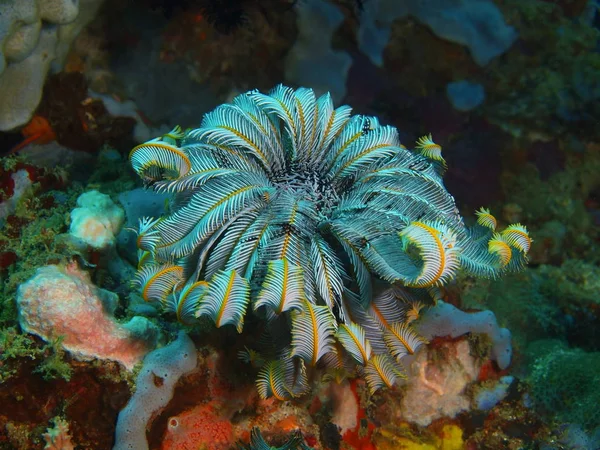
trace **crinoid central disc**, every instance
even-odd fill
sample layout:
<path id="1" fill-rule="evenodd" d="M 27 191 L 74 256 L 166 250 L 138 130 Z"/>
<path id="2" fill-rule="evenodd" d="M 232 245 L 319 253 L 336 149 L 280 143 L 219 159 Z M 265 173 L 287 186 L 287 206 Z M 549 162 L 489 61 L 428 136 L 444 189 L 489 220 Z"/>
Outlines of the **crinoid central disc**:
<path id="1" fill-rule="evenodd" d="M 287 169 L 282 170 L 276 173 L 272 176 L 271 180 L 278 190 L 283 192 L 287 192 L 300 199 L 312 202 L 315 206 L 316 211 L 320 213 L 324 213 L 334 208 L 337 204 L 339 200 L 339 196 L 329 179 L 317 170 L 313 168 L 295 164 Z"/>

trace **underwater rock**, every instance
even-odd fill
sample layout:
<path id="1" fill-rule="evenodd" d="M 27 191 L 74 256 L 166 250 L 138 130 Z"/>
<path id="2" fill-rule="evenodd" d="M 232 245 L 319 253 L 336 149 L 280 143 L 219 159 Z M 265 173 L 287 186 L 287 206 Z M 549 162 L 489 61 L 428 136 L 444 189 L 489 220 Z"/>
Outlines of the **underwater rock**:
<path id="1" fill-rule="evenodd" d="M 325 396 L 321 396 L 320 399 L 324 405 L 330 401 L 331 407 L 331 417 L 329 423 L 335 427 L 338 435 L 345 444 L 350 448 L 370 448 L 372 435 L 375 426 L 373 422 L 367 414 L 366 406 L 363 401 L 364 399 L 363 395 L 365 387 L 362 380 L 355 379 L 353 380 L 344 380 L 339 383 L 335 382 L 326 387 Z"/>
<path id="2" fill-rule="evenodd" d="M 80 270 L 75 263 L 64 267 L 51 265 L 39 268 L 34 276 L 19 287 L 17 295 L 17 304 L 19 311 L 19 322 L 24 331 L 38 336 L 47 341 L 63 336 L 61 345 L 77 359 L 83 360 L 100 359 L 108 359 L 120 362 L 129 370 L 151 349 L 155 346 L 159 330 L 144 317 L 135 317 L 125 324 L 117 323 L 112 316 L 117 304 L 116 294 L 99 288 L 92 284 L 87 273 Z"/>
<path id="3" fill-rule="evenodd" d="M 339 383 L 332 383 L 329 385 L 328 394 L 334 406 L 333 407 L 331 422 L 337 425 L 342 436 L 348 431 L 356 428 L 358 424 L 358 418 L 360 406 L 359 402 L 351 387 L 350 382 L 346 381 Z"/>
<path id="4" fill-rule="evenodd" d="M 337 103 L 346 95 L 346 80 L 352 59 L 347 53 L 333 50 L 331 46 L 331 40 L 335 31 L 343 21 L 344 17 L 340 10 L 335 6 L 326 2 L 311 0 L 300 3 L 297 8 L 299 35 L 294 45 L 287 55 L 285 65 L 285 73 L 286 79 L 295 84 L 312 86 L 318 96 L 329 91 Z M 313 31 L 319 29 L 318 34 Z"/>
<path id="5" fill-rule="evenodd" d="M 490 387 L 484 387 L 476 392 L 474 399 L 474 404 L 477 409 L 487 411 L 491 409 L 504 399 L 508 393 L 508 390 L 514 380 L 514 376 L 502 376 L 499 381 Z"/>
<path id="6" fill-rule="evenodd" d="M 27 123 L 40 102 L 45 79 L 53 64 L 59 68 L 63 63 L 72 42 L 80 31 L 93 19 L 103 0 L 82 0 L 78 1 L 68 0 L 9 0 L 0 3 L 0 96 L 3 100 L 0 106 L 0 130 L 7 131 Z"/>
<path id="7" fill-rule="evenodd" d="M 139 107 L 131 100 L 120 101 L 109 95 L 99 93 L 91 92 L 91 95 L 96 99 L 101 100 L 108 114 L 114 117 L 127 118 L 131 119 L 135 125 L 133 127 L 133 137 L 134 141 L 140 143 L 149 139 L 158 133 L 164 133 L 168 131 L 168 127 L 164 125 L 157 128 L 152 128 L 140 113 Z"/>
<path id="8" fill-rule="evenodd" d="M 446 92 L 447 96 L 455 109 L 459 111 L 466 112 L 475 109 L 483 103 L 485 99 L 485 91 L 483 86 L 478 83 L 473 83 L 466 80 L 462 80 L 446 84 Z"/>
<path id="9" fill-rule="evenodd" d="M 83 193 L 77 198 L 77 207 L 71 213 L 71 222 L 69 233 L 73 237 L 78 238 L 86 244 L 98 250 L 114 246 L 116 237 L 124 221 L 124 213 L 122 209 L 112 201 L 110 197 L 95 190 Z"/>
<path id="10" fill-rule="evenodd" d="M 33 184 L 29 173 L 26 169 L 22 169 L 15 172 L 10 175 L 12 187 L 12 195 L 4 201 L 0 201 L 0 224 L 10 215 L 13 214 L 18 203 L 24 194 Z"/>
<path id="11" fill-rule="evenodd" d="M 52 130 L 58 143 L 72 149 L 83 152 L 94 153 L 108 145 L 118 147 L 130 144 L 136 122 L 134 118 L 122 115 L 117 110 L 115 115 L 105 105 L 102 99 L 95 98 L 88 90 L 88 83 L 83 74 L 76 72 L 67 73 L 63 72 L 48 77 L 44 86 L 43 97 L 36 114 L 45 119 Z"/>
<path id="12" fill-rule="evenodd" d="M 466 391 L 469 384 L 477 379 L 481 364 L 470 353 L 470 347 L 466 339 L 455 343 L 451 342 L 443 343 L 440 347 L 441 353 L 445 355 L 445 360 L 433 362 L 435 350 L 429 349 L 419 352 L 410 368 L 409 377 L 409 382 L 401 402 L 401 409 L 398 413 L 401 418 L 421 426 L 426 426 L 437 419 L 445 417 L 453 418 L 460 412 L 469 410 L 471 401 Z"/>
<path id="13" fill-rule="evenodd" d="M 496 361 L 500 369 L 506 369 L 510 364 L 512 354 L 511 335 L 509 330 L 499 327 L 494 313 L 490 311 L 482 311 L 474 313 L 464 312 L 445 302 L 438 300 L 436 306 L 431 308 L 424 314 L 421 322 L 417 325 L 417 329 L 425 338 L 430 339 L 436 337 L 448 336 L 454 338 L 470 333 L 482 333 L 487 334 L 492 342 L 491 358 Z"/>
<path id="14" fill-rule="evenodd" d="M 359 31 L 359 47 L 378 67 L 383 65 L 383 52 L 388 42 L 392 23 L 395 19 L 412 16 L 429 27 L 433 33 L 441 38 L 467 47 L 476 63 L 481 66 L 485 66 L 494 58 L 505 52 L 517 40 L 517 31 L 511 26 L 507 25 L 501 12 L 493 2 L 488 0 L 416 0 L 400 2 L 396 0 L 379 0 L 367 2 Z"/>
<path id="15" fill-rule="evenodd" d="M 168 200 L 172 198 L 172 194 L 166 193 L 159 193 L 143 188 L 139 188 L 119 193 L 118 200 L 125 211 L 126 223 L 117 237 L 117 245 L 119 252 L 130 262 L 137 265 L 138 259 L 136 240 L 136 235 L 129 229 L 138 227 L 139 220 L 145 217 L 156 217 L 164 214 Z"/>

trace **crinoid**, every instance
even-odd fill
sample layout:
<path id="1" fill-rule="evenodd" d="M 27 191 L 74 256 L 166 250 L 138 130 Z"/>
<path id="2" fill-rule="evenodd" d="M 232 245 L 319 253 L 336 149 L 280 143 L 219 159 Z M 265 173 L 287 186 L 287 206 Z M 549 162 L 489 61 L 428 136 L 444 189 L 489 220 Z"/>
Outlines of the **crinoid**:
<path id="1" fill-rule="evenodd" d="M 460 268 L 475 275 L 491 277 L 523 267 L 530 242 L 525 228 L 518 224 L 496 233 L 494 219 L 486 209 L 479 212 L 479 222 L 472 230 L 465 227 L 452 197 L 444 187 L 441 176 L 445 166 L 440 147 L 428 136 L 421 139 L 413 152 L 400 145 L 396 128 L 380 125 L 376 117 L 352 116 L 350 106 L 334 108 L 329 94 L 317 98 L 311 89 L 279 86 L 267 95 L 252 90 L 206 115 L 199 128 L 184 131 L 177 127 L 171 133 L 133 148 L 130 157 L 134 170 L 156 191 L 177 193 L 172 212 L 161 218 L 145 218 L 140 221 L 137 241 L 140 251 L 140 268 L 134 281 L 145 299 L 159 302 L 182 322 L 190 325 L 205 315 L 219 327 L 230 324 L 241 332 L 247 309 L 270 325 L 275 350 L 265 358 L 256 381 L 261 397 L 289 398 L 306 390 L 306 366 L 314 366 L 321 360 L 332 365 L 364 365 L 370 389 L 392 384 L 401 374 L 399 359 L 417 350 L 424 342 L 407 320 L 408 306 L 417 302 L 412 292 L 426 291 L 450 281 Z M 373 295 L 373 281 L 390 286 L 379 295 Z"/>

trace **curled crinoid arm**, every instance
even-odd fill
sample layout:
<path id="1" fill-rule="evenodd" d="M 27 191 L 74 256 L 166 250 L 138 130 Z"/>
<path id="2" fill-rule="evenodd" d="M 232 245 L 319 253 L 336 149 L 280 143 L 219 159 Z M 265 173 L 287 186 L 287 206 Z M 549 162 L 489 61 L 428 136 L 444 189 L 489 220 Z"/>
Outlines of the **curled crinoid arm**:
<path id="1" fill-rule="evenodd" d="M 405 322 L 409 324 L 419 318 L 421 310 L 427 305 L 417 300 L 414 300 L 408 303 L 405 311 L 406 317 Z"/>
<path id="2" fill-rule="evenodd" d="M 525 227 L 519 224 L 508 225 L 503 231 L 495 232 L 490 228 L 479 223 L 465 234 L 457 244 L 463 248 L 460 254 L 461 266 L 466 272 L 477 276 L 495 278 L 506 272 L 512 272 L 522 270 L 527 261 L 527 254 L 531 246 L 532 241 Z"/>
<path id="3" fill-rule="evenodd" d="M 495 233 L 492 237 L 488 242 L 488 251 L 489 253 L 497 255 L 498 259 L 498 263 L 499 267 L 503 268 L 507 266 L 510 262 L 512 257 L 512 251 L 511 247 L 501 233 Z"/>
<path id="4" fill-rule="evenodd" d="M 138 229 L 136 230 L 137 236 L 136 242 L 138 249 L 150 252 L 154 252 L 157 244 L 160 242 L 160 236 L 159 231 L 153 228 L 160 219 L 149 217 L 141 217 L 139 221 Z"/>
<path id="5" fill-rule="evenodd" d="M 185 151 L 173 144 L 160 140 L 153 140 L 137 146 L 132 149 L 129 155 L 130 160 L 133 168 L 146 182 L 151 183 L 166 179 L 171 180 L 179 178 L 185 175 L 190 171 L 192 164 L 188 156 Z"/>
<path id="6" fill-rule="evenodd" d="M 184 280 L 184 270 L 182 266 L 168 263 L 163 264 L 148 264 L 139 269 L 132 281 L 132 285 L 140 290 L 143 299 L 147 301 L 157 301 L 164 302 L 168 295 L 172 292 L 173 288 Z"/>
<path id="7" fill-rule="evenodd" d="M 439 163 L 441 167 L 443 173 L 447 168 L 446 162 L 442 155 L 442 147 L 434 142 L 431 134 L 427 135 L 428 136 L 423 136 L 417 140 L 415 150 L 427 158 Z"/>
<path id="8" fill-rule="evenodd" d="M 487 228 L 491 229 L 492 231 L 496 229 L 497 225 L 497 221 L 495 217 L 491 214 L 489 209 L 482 207 L 475 213 L 477 217 L 477 224 Z"/>
<path id="9" fill-rule="evenodd" d="M 447 227 L 440 223 L 426 223 L 418 221 L 412 223 L 399 234 L 406 249 L 410 244 L 417 248 L 421 265 L 413 271 L 414 275 L 407 277 L 405 284 L 409 286 L 424 287 L 439 285 L 453 278 L 459 267 L 459 261 L 460 249 L 457 245 L 456 235 Z"/>
<path id="10" fill-rule="evenodd" d="M 503 239 L 511 246 L 516 248 L 520 251 L 527 255 L 531 247 L 532 241 L 526 228 L 526 227 L 518 223 L 509 225 L 506 229 L 501 232 Z"/>

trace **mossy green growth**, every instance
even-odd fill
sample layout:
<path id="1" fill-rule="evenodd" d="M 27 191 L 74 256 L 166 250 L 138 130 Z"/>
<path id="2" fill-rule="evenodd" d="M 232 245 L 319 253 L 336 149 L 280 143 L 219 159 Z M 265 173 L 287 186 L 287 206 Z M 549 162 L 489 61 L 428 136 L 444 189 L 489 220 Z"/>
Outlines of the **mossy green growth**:
<path id="1" fill-rule="evenodd" d="M 47 344 L 44 348 L 45 357 L 34 371 L 36 373 L 40 373 L 45 380 L 50 380 L 60 378 L 64 379 L 66 381 L 70 381 L 73 371 L 72 367 L 65 360 L 65 351 L 62 346 L 63 336 L 60 336 Z"/>
<path id="2" fill-rule="evenodd" d="M 581 260 L 573 259 L 568 259 L 559 267 L 546 265 L 540 266 L 539 272 L 545 280 L 542 290 L 547 296 L 551 297 L 561 304 L 565 305 L 569 304 L 573 306 L 588 306 L 592 304 L 600 305 L 600 267 Z"/>
<path id="3" fill-rule="evenodd" d="M 49 264 L 57 264 L 67 261 L 76 255 L 60 238 L 61 233 L 67 233 L 69 213 L 75 203 L 78 190 L 73 190 L 65 202 L 46 209 L 42 205 L 43 197 L 29 198 L 23 201 L 24 205 L 15 216 L 20 219 L 5 225 L 0 231 L 0 240 L 3 244 L 2 251 L 13 251 L 17 256 L 17 261 L 5 272 L 0 272 L 0 326 L 12 326 L 16 324 L 17 312 L 15 299 L 18 286 L 33 276 L 37 268 Z M 50 191 L 46 196 L 52 196 Z"/>
<path id="4" fill-rule="evenodd" d="M 35 360 L 41 357 L 43 353 L 43 349 L 28 335 L 24 335 L 20 333 L 13 327 L 0 329 L 0 384 L 5 382 L 17 373 L 18 369 L 18 364 L 16 360 L 21 359 L 30 359 Z"/>
<path id="5" fill-rule="evenodd" d="M 534 241 L 532 247 L 531 255 L 541 255 L 550 252 L 563 258 L 583 259 L 591 263 L 600 264 L 600 249 L 597 243 L 600 241 L 600 229 L 594 223 L 585 202 L 600 186 L 600 146 L 593 144 L 588 145 L 583 152 L 576 153 L 565 143 L 562 149 L 566 158 L 564 170 L 555 173 L 547 179 L 543 179 L 538 170 L 533 164 L 526 164 L 520 167 L 518 171 L 508 171 L 503 174 L 502 183 L 506 198 L 519 207 L 521 211 L 519 220 L 523 223 L 527 223 Z"/>
<path id="6" fill-rule="evenodd" d="M 65 352 L 61 347 L 62 337 L 56 339 L 42 346 L 37 343 L 32 336 L 25 334 L 19 333 L 15 327 L 9 327 L 0 329 L 0 384 L 5 383 L 8 379 L 17 374 L 21 363 L 25 360 L 40 360 L 34 372 L 41 373 L 45 380 L 60 378 L 69 381 L 72 374 L 72 367 L 64 360 Z"/>
<path id="7" fill-rule="evenodd" d="M 552 417 L 559 423 L 570 423 L 579 424 L 589 431 L 593 430 L 600 426 L 600 361 L 600 352 L 589 353 L 579 349 L 571 349 L 559 346 L 551 346 L 549 352 L 534 361 L 529 379 L 532 397 L 538 409 Z"/>
<path id="8" fill-rule="evenodd" d="M 499 280 L 475 280 L 469 285 L 465 285 L 462 304 L 464 308 L 485 309 L 491 309 L 496 315 L 500 326 L 510 328 L 513 338 L 513 343 L 517 349 L 526 347 L 529 342 L 544 338 L 550 334 L 562 334 L 563 330 L 559 317 L 561 313 L 559 306 L 542 292 L 542 287 L 545 281 L 534 269 L 527 269 L 523 272 L 509 275 Z"/>

